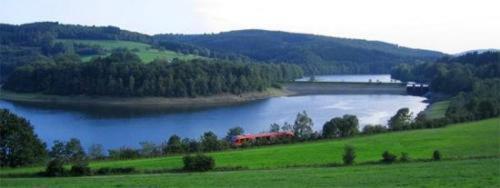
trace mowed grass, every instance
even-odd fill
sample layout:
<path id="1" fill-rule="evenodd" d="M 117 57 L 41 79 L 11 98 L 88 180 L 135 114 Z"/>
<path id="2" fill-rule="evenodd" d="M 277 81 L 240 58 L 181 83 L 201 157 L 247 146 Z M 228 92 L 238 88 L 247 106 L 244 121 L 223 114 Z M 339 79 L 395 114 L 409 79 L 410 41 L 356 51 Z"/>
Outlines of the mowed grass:
<path id="1" fill-rule="evenodd" d="M 431 119 L 435 119 L 444 118 L 445 116 L 446 111 L 449 105 L 450 101 L 441 101 L 432 104 L 425 110 L 425 114 L 427 118 Z"/>
<path id="2" fill-rule="evenodd" d="M 408 131 L 382 134 L 370 136 L 361 136 L 347 139 L 325 140 L 313 142 L 271 146 L 265 147 L 210 153 L 215 159 L 217 167 L 245 167 L 251 169 L 271 169 L 295 166 L 306 166 L 323 165 L 333 163 L 341 163 L 344 146 L 349 144 L 355 147 L 357 156 L 356 162 L 362 162 L 377 161 L 381 159 L 381 154 L 386 150 L 398 155 L 402 152 L 406 152 L 414 159 L 430 159 L 434 150 L 439 150 L 445 158 L 451 159 L 483 156 L 500 156 L 500 117 L 486 120 L 474 122 L 451 125 L 445 128 Z M 182 156 L 172 156 L 146 159 L 106 161 L 93 162 L 89 165 L 93 168 L 108 167 L 134 167 L 139 170 L 164 169 L 182 168 Z M 45 167 L 29 167 L 31 168 L 1 169 L 0 174 L 28 173 L 42 171 Z"/>
<path id="3" fill-rule="evenodd" d="M 1 180 L 0 187 L 498 187 L 500 183 L 500 159 L 493 159 L 467 160 L 450 161 L 403 163 L 387 165 L 364 165 L 348 167 L 295 168 L 268 170 L 255 170 L 199 173 L 179 173 L 103 176 L 56 178 L 7 178 Z"/>
<path id="4" fill-rule="evenodd" d="M 91 45 L 97 45 L 108 51 L 119 48 L 125 48 L 131 50 L 139 56 L 144 63 L 148 63 L 156 59 L 162 59 L 171 60 L 175 58 L 186 60 L 202 58 L 206 58 L 204 57 L 198 56 L 190 54 L 183 54 L 172 51 L 166 50 L 160 50 L 152 48 L 152 46 L 148 44 L 136 42 L 115 40 L 85 40 L 63 39 L 58 39 L 57 41 L 62 43 L 69 44 L 77 43 Z M 82 61 L 87 61 L 98 56 L 86 56 L 82 57 Z"/>

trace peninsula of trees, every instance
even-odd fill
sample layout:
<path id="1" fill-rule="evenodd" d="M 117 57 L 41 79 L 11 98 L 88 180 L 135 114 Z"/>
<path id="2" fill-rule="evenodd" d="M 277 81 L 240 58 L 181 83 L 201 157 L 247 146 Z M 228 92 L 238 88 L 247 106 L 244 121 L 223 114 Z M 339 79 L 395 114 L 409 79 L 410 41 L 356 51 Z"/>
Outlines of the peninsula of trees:
<path id="1" fill-rule="evenodd" d="M 227 93 L 238 94 L 254 91 L 262 91 L 272 86 L 278 87 L 279 82 L 294 80 L 302 75 L 302 71 L 298 66 L 287 64 L 273 64 L 239 63 L 220 60 L 198 60 L 184 61 L 176 60 L 172 62 L 161 60 L 156 60 L 150 63 L 142 63 L 138 56 L 126 50 L 118 50 L 107 57 L 99 58 L 83 63 L 77 56 L 65 55 L 56 57 L 52 60 L 25 65 L 16 69 L 6 82 L 4 88 L 16 92 L 42 93 L 46 94 L 69 95 L 127 96 L 151 96 L 174 97 L 185 97 L 208 96 Z"/>

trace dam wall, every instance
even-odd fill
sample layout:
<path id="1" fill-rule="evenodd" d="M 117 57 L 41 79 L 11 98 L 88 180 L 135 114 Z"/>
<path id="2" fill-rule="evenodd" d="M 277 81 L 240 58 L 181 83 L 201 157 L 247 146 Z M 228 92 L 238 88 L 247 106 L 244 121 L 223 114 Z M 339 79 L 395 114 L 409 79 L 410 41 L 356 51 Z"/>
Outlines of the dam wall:
<path id="1" fill-rule="evenodd" d="M 340 82 L 290 82 L 284 84 L 284 89 L 292 95 L 299 95 L 322 94 L 399 94 L 403 95 L 407 94 L 406 85 L 403 83 L 380 83 Z"/>

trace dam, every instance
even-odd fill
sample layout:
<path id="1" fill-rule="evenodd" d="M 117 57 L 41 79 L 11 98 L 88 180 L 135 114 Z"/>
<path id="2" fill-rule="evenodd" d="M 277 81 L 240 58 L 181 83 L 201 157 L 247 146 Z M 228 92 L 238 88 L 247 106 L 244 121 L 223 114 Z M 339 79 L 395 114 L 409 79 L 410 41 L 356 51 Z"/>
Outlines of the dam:
<path id="1" fill-rule="evenodd" d="M 292 95 L 300 95 L 323 94 L 384 94 L 407 95 L 407 94 L 414 95 L 407 89 L 407 85 L 404 83 L 378 83 L 356 82 L 316 82 L 298 81 L 293 82 L 289 82 L 284 84 L 284 89 Z"/>

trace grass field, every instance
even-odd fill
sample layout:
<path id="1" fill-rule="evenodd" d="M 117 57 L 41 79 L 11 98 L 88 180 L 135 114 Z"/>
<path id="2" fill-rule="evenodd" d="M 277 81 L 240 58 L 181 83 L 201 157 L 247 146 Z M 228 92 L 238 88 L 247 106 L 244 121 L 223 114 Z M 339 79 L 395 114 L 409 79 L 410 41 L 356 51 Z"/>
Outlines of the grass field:
<path id="1" fill-rule="evenodd" d="M 136 42 L 127 41 L 111 40 L 82 40 L 64 39 L 60 39 L 56 41 L 67 44 L 80 43 L 90 45 L 97 45 L 108 51 L 118 48 L 126 48 L 135 52 L 145 63 L 150 62 L 155 59 L 164 59 L 171 60 L 175 58 L 186 60 L 198 58 L 205 58 L 203 57 L 190 54 L 187 55 L 178 53 L 173 51 L 165 50 L 160 50 L 152 48 L 152 46 L 148 44 Z M 96 56 L 85 56 L 81 59 L 84 61 L 87 61 Z"/>
<path id="2" fill-rule="evenodd" d="M 451 101 L 442 101 L 431 104 L 425 111 L 425 114 L 427 118 L 432 119 L 436 119 L 445 117 L 445 114 L 450 102 Z"/>
<path id="3" fill-rule="evenodd" d="M 217 167 L 245 167 L 251 169 L 268 169 L 283 168 L 293 166 L 306 166 L 323 165 L 333 163 L 341 163 L 341 158 L 344 146 L 351 143 L 356 149 L 357 156 L 356 162 L 379 161 L 384 150 L 388 150 L 398 155 L 402 152 L 407 152 L 412 159 L 431 159 L 432 152 L 437 149 L 441 152 L 444 158 L 456 159 L 480 156 L 500 157 L 500 118 L 491 119 L 475 122 L 452 125 L 445 128 L 420 130 L 365 136 L 339 140 L 327 140 L 305 143 L 272 146 L 249 149 L 210 153 L 215 159 Z M 134 167 L 139 170 L 164 169 L 180 168 L 182 164 L 180 156 L 132 160 L 108 161 L 93 162 L 89 165 L 93 168 L 106 167 Z M 41 171 L 44 167 L 30 167 L 32 168 L 1 169 L 0 174 L 28 173 Z"/>
<path id="4" fill-rule="evenodd" d="M 23 178 L 3 179 L 0 187 L 321 187 L 449 187 L 497 187 L 500 183 L 500 172 L 499 167 L 500 159 L 481 159 L 479 160 L 467 160 L 451 161 L 404 163 L 388 165 L 367 165 L 347 167 L 297 168 L 266 170 L 255 170 L 201 173 L 177 173 L 107 176 L 52 178 Z"/>

